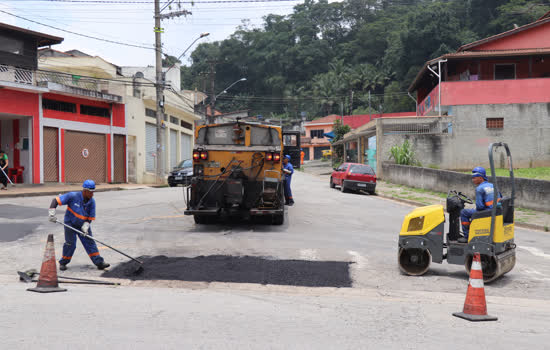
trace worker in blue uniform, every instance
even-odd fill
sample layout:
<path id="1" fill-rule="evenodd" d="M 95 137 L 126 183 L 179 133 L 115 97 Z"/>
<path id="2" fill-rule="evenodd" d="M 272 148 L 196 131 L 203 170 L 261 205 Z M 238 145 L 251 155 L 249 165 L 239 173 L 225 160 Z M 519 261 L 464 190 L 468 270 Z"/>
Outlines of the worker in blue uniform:
<path id="1" fill-rule="evenodd" d="M 291 158 L 290 155 L 285 155 L 283 159 L 284 186 L 285 204 L 289 206 L 295 205 L 294 204 L 294 202 L 291 189 L 291 181 L 294 170 L 292 165 L 290 162 Z"/>
<path id="2" fill-rule="evenodd" d="M 464 237 L 459 238 L 458 241 L 462 243 L 468 242 L 469 232 L 472 216 L 475 212 L 493 208 L 493 205 L 497 205 L 494 199 L 494 186 L 487 181 L 486 170 L 482 167 L 475 167 L 472 171 L 472 181 L 476 188 L 475 200 L 476 200 L 476 209 L 461 209 L 461 221 Z M 497 201 L 497 203 L 501 196 L 499 195 Z"/>
<path id="3" fill-rule="evenodd" d="M 56 209 L 58 205 L 67 205 L 67 209 L 64 219 L 64 223 L 78 230 L 82 231 L 84 235 L 79 234 L 65 226 L 65 242 L 63 248 L 62 258 L 59 260 L 60 270 L 65 271 L 71 260 L 76 247 L 76 237 L 78 235 L 81 242 L 92 261 L 100 271 L 110 266 L 110 264 L 105 263 L 98 250 L 96 243 L 91 239 L 86 238 L 87 235 L 92 236 L 90 224 L 95 219 L 96 213 L 96 205 L 93 197 L 95 189 L 95 183 L 92 179 L 84 181 L 82 191 L 70 192 L 57 197 L 52 200 L 49 211 L 49 220 L 53 222 L 57 222 L 56 213 Z"/>

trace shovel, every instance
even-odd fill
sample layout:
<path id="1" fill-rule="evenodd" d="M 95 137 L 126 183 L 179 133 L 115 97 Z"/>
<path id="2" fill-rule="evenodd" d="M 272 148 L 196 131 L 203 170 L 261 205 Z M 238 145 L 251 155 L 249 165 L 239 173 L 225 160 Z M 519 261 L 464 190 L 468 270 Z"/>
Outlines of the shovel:
<path id="1" fill-rule="evenodd" d="M 56 223 L 60 224 L 76 232 L 82 237 L 84 237 L 92 240 L 103 245 L 128 258 L 138 263 L 139 265 L 133 272 L 134 276 L 142 273 L 144 269 L 143 268 L 143 262 L 133 257 L 132 257 L 125 253 L 102 242 L 99 240 L 89 235 L 87 235 L 83 232 L 68 225 L 58 220 L 56 220 Z"/>

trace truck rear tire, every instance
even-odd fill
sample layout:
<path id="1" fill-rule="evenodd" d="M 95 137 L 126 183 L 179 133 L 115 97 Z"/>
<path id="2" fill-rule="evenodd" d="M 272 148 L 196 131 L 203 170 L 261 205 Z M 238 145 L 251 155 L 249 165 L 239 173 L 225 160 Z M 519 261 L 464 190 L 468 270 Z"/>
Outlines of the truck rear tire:
<path id="1" fill-rule="evenodd" d="M 193 216 L 194 218 L 194 222 L 197 224 L 204 224 L 208 223 L 206 221 L 206 217 L 201 215 L 195 215 Z"/>
<path id="2" fill-rule="evenodd" d="M 284 213 L 282 214 L 276 214 L 272 216 L 272 224 L 275 225 L 282 225 L 284 222 Z"/>

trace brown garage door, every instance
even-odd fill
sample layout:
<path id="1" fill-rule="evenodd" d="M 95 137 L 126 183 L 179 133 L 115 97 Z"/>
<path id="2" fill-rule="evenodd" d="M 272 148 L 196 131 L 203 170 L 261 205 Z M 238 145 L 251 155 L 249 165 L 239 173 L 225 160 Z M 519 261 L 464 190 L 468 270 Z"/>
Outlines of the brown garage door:
<path id="1" fill-rule="evenodd" d="M 59 182 L 59 158 L 58 145 L 59 147 L 58 138 L 58 128 L 44 127 L 43 130 L 43 154 L 44 178 L 44 182 Z"/>
<path id="2" fill-rule="evenodd" d="M 91 179 L 99 183 L 107 182 L 107 166 L 106 153 L 107 139 L 105 134 L 98 134 L 70 131 L 66 131 L 65 136 L 65 172 L 66 182 L 73 183 L 79 183 L 87 179 Z"/>
<path id="3" fill-rule="evenodd" d="M 126 182 L 126 141 L 124 135 L 114 135 L 114 182 L 118 183 L 122 183 Z"/>

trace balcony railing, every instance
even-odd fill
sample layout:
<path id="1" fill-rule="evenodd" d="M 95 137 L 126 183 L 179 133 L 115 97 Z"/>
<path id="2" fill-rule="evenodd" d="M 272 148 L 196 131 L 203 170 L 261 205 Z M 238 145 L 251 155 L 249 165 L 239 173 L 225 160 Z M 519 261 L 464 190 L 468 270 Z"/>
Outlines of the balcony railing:
<path id="1" fill-rule="evenodd" d="M 30 70 L 4 65 L 0 65 L 0 81 L 30 85 L 35 85 L 35 79 L 34 81 L 35 76 L 34 72 Z"/>

